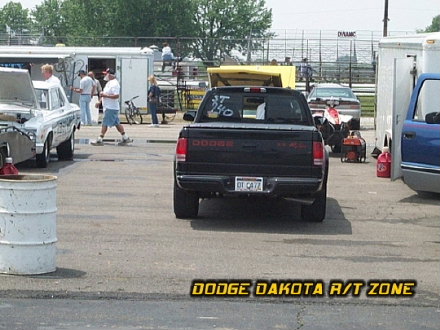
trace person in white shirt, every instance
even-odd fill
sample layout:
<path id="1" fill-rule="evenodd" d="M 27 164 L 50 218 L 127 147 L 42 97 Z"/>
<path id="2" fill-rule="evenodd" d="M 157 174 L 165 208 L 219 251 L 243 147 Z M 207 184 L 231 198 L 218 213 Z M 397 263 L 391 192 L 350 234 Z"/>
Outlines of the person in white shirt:
<path id="1" fill-rule="evenodd" d="M 94 82 L 94 86 L 95 86 L 91 101 L 89 106 L 90 108 L 91 114 L 92 124 L 97 124 L 99 119 L 99 109 L 100 107 L 99 96 L 102 91 L 102 88 L 100 82 L 95 77 L 94 71 L 90 71 L 89 70 L 88 75 Z"/>
<path id="2" fill-rule="evenodd" d="M 90 103 L 93 92 L 94 94 L 95 85 L 94 81 L 90 78 L 84 70 L 80 70 L 78 74 L 81 78 L 80 83 L 80 88 L 72 88 L 73 91 L 80 94 L 80 100 L 79 100 L 81 112 L 81 121 L 83 125 L 91 125 L 92 123 L 90 107 Z"/>
<path id="3" fill-rule="evenodd" d="M 170 61 L 174 60 L 174 55 L 168 43 L 164 42 L 166 43 L 163 43 L 162 53 L 162 57 L 163 61 Z"/>
<path id="4" fill-rule="evenodd" d="M 119 102 L 120 92 L 120 87 L 119 83 L 116 78 L 114 69 L 107 69 L 104 73 L 105 75 L 104 80 L 107 82 L 103 90 L 100 95 L 102 101 L 102 105 L 104 110 L 104 116 L 101 129 L 101 133 L 95 142 L 92 142 L 92 145 L 103 145 L 103 140 L 106 133 L 109 127 L 115 126 L 118 131 L 122 136 L 122 140 L 118 145 L 125 145 L 133 140 L 128 137 L 125 132 L 123 125 L 121 125 L 119 118 L 120 106 Z"/>
<path id="5" fill-rule="evenodd" d="M 166 42 L 163 43 L 162 54 L 162 62 L 163 60 L 162 68 L 162 72 L 164 72 L 164 69 L 166 65 L 172 65 L 174 70 L 174 62 L 175 58 L 173 53 L 168 43 Z"/>
<path id="6" fill-rule="evenodd" d="M 54 69 L 53 65 L 47 64 L 46 64 L 41 67 L 41 71 L 44 78 L 46 82 L 50 83 L 61 84 L 60 79 L 53 75 L 53 69 Z"/>

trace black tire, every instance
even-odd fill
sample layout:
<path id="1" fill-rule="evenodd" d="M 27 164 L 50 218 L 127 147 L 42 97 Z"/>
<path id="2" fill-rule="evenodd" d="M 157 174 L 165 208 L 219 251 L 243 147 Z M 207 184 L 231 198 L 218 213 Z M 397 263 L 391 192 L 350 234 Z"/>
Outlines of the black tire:
<path id="1" fill-rule="evenodd" d="M 189 192 L 179 188 L 176 182 L 174 182 L 174 211 L 176 218 L 182 219 L 191 218 L 196 218 L 198 214 L 199 206 L 199 198 L 196 192 Z"/>
<path id="2" fill-rule="evenodd" d="M 327 188 L 325 187 L 323 190 L 316 194 L 314 203 L 310 205 L 301 205 L 301 216 L 303 220 L 311 222 L 321 222 L 324 220 L 326 213 Z"/>
<path id="3" fill-rule="evenodd" d="M 39 168 L 45 168 L 47 167 L 49 162 L 50 162 L 50 146 L 51 144 L 50 135 L 46 140 L 44 144 L 43 151 L 41 154 L 36 154 L 36 166 Z"/>
<path id="4" fill-rule="evenodd" d="M 138 109 L 136 109 L 133 111 L 132 122 L 135 124 L 141 124 L 143 123 L 143 119 L 141 114 L 140 113 Z"/>
<path id="5" fill-rule="evenodd" d="M 341 151 L 342 147 L 340 143 L 336 144 L 332 146 L 331 145 L 332 152 L 337 153 L 341 153 Z"/>
<path id="6" fill-rule="evenodd" d="M 350 123 L 350 129 L 353 130 L 360 130 L 360 119 L 352 119 Z"/>
<path id="7" fill-rule="evenodd" d="M 125 111 L 125 116 L 128 124 L 132 125 L 133 122 L 132 117 L 130 113 L 131 110 L 128 108 L 126 108 Z"/>
<path id="8" fill-rule="evenodd" d="M 62 143 L 57 147 L 57 151 L 58 159 L 61 160 L 71 160 L 73 159 L 74 151 L 74 146 L 75 148 L 74 142 L 75 138 L 74 131 L 72 131 L 72 133 L 68 140 L 67 140 Z"/>

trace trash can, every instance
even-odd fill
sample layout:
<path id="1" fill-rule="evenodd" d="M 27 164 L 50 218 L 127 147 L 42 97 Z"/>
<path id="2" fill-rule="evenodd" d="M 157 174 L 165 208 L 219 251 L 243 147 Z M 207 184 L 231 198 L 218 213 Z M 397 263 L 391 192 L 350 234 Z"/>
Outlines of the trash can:
<path id="1" fill-rule="evenodd" d="M 5 175 L 0 177 L 0 273 L 22 275 L 41 274 L 56 271 L 56 214 L 57 210 L 56 203 L 56 191 L 57 177 L 46 175 Z"/>

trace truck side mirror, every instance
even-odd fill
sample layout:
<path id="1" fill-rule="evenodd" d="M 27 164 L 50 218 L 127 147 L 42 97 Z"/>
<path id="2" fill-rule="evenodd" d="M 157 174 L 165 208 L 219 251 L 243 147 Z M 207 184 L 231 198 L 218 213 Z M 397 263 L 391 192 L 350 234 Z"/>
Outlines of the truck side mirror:
<path id="1" fill-rule="evenodd" d="M 440 112 L 432 112 L 427 114 L 426 114 L 425 118 L 425 122 L 429 124 L 440 124 Z"/>
<path id="2" fill-rule="evenodd" d="M 186 112 L 183 116 L 183 120 L 192 122 L 193 121 L 194 121 L 196 115 L 196 111 L 194 110 L 190 110 Z"/>

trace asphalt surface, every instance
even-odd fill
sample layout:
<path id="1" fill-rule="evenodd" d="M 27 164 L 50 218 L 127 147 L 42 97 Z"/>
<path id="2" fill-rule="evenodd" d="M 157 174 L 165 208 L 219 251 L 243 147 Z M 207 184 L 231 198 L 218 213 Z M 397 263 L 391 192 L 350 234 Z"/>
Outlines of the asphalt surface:
<path id="1" fill-rule="evenodd" d="M 419 195 L 400 182 L 376 177 L 375 160 L 370 157 L 362 164 L 341 163 L 337 155 L 331 155 L 326 221 L 322 223 L 308 223 L 301 220 L 299 205 L 289 201 L 243 200 L 202 200 L 198 219 L 178 221 L 172 211 L 173 161 L 175 142 L 182 123 L 176 121 L 158 128 L 126 125 L 126 131 L 135 140 L 131 146 L 117 146 L 118 133 L 113 129 L 108 132 L 106 145 L 98 147 L 89 143 L 99 135 L 99 127 L 84 127 L 78 132 L 74 161 L 58 162 L 54 153 L 48 169 L 34 169 L 32 161 L 19 165 L 20 173 L 46 173 L 58 176 L 57 195 L 57 272 L 40 275 L 19 276 L 6 274 L 0 275 L 0 329 L 329 329 L 440 329 L 440 199 L 438 195 Z M 189 296 L 193 279 L 236 280 L 305 280 L 322 281 L 327 289 L 331 280 L 357 280 L 367 282 L 371 280 L 417 281 L 413 297 L 367 297 L 364 289 L 359 297 L 329 297 L 326 293 L 321 297 L 230 297 L 202 298 Z M 362 130 L 370 152 L 374 144 L 374 132 L 365 120 L 366 129 Z"/>

